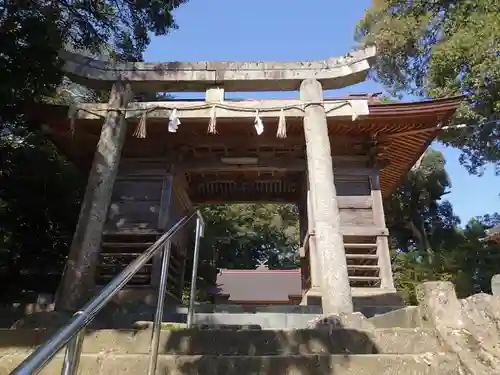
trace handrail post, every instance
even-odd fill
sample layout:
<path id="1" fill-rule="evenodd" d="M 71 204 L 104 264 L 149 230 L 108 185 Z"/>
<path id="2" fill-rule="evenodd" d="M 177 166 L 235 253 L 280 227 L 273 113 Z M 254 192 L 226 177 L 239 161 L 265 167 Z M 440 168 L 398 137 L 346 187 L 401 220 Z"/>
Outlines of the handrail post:
<path id="1" fill-rule="evenodd" d="M 163 320 L 164 305 L 167 288 L 169 264 L 171 249 L 171 242 L 169 239 L 165 244 L 162 253 L 162 258 L 161 275 L 158 294 L 157 305 L 155 316 L 152 329 L 152 333 L 150 349 L 150 355 L 147 375 L 154 375 L 156 371 L 161 330 L 161 324 Z"/>
<path id="2" fill-rule="evenodd" d="M 66 347 L 65 354 L 61 375 L 77 375 L 81 355 L 83 340 L 84 338 L 85 328 L 83 328 L 73 337 Z M 80 311 L 74 314 L 75 316 L 83 313 Z"/>
<path id="3" fill-rule="evenodd" d="M 70 345 L 66 352 L 66 356 L 63 368 L 63 374 L 74 374 L 78 368 L 84 335 L 84 331 L 86 327 L 102 309 L 133 277 L 159 250 L 163 251 L 167 242 L 196 215 L 197 217 L 197 255 L 199 251 L 199 237 L 203 235 L 204 224 L 199 211 L 183 217 L 176 223 L 152 245 L 133 261 L 103 288 L 101 292 L 90 300 L 79 312 L 75 314 L 65 326 L 61 328 L 43 344 L 37 348 L 9 374 L 12 375 L 34 375 L 40 372 L 57 353 L 67 345 Z M 159 324 L 161 329 L 162 309 L 161 314 L 157 311 L 156 315 L 160 317 Z M 163 276 L 166 284 L 168 274 L 164 272 Z M 168 262 L 165 267 L 168 271 Z M 166 293 L 162 293 L 163 299 Z"/>
<path id="4" fill-rule="evenodd" d="M 187 322 L 187 328 L 192 328 L 193 323 L 194 309 L 194 304 L 196 296 L 196 291 L 197 271 L 199 258 L 199 254 L 200 240 L 204 233 L 204 223 L 201 215 L 199 211 L 197 212 L 196 229 L 195 242 L 193 259 L 192 272 L 189 303 L 188 307 Z"/>

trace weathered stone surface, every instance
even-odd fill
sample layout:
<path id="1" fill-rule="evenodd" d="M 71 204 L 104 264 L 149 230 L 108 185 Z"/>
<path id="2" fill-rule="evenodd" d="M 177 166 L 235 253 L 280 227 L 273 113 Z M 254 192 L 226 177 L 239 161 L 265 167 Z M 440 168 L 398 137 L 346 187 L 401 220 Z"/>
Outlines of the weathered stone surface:
<path id="1" fill-rule="evenodd" d="M 230 375 L 379 375 L 393 375 L 397 374 L 412 375 L 460 375 L 459 366 L 455 356 L 439 353 L 428 353 L 421 355 L 388 355 L 384 356 L 368 355 L 325 355 L 303 356 L 273 356 L 267 357 L 245 356 L 236 357 L 226 356 L 173 356 L 159 355 L 156 375 L 215 375 L 219 374 Z M 81 357 L 79 373 L 81 375 L 134 375 L 146 373 L 149 358 L 148 354 L 121 355 L 105 353 L 101 354 L 86 354 Z M 25 358 L 20 355 L 8 355 L 0 358 L 0 375 L 6 375 Z M 63 356 L 58 356 L 39 375 L 53 375 L 60 374 Z"/>
<path id="2" fill-rule="evenodd" d="M 340 228 L 340 216 L 334 179 L 330 144 L 325 109 L 322 104 L 311 104 L 305 107 L 304 116 L 304 131 L 306 146 L 309 184 L 314 186 L 312 199 L 313 205 L 316 250 L 320 264 L 321 280 L 321 299 L 323 312 L 328 315 L 353 312 L 353 303 L 349 281 L 343 237 Z M 323 103 L 323 89 L 319 81 L 311 78 L 302 82 L 300 89 L 300 100 L 311 103 Z"/>
<path id="3" fill-rule="evenodd" d="M 262 356 L 275 355 L 342 354 L 416 354 L 441 351 L 441 347 L 433 330 L 399 329 L 389 329 L 369 331 L 364 330 L 344 329 L 323 330 L 319 329 L 288 331 L 245 331 L 181 329 L 182 330 L 161 331 L 159 349 L 160 354 L 198 355 L 258 355 Z M 83 352 L 89 354 L 109 353 L 122 354 L 147 354 L 150 350 L 151 330 L 100 330 L 87 332 L 83 345 Z M 28 353 L 48 339 L 53 332 L 40 330 L 21 330 L 0 330 L 0 355 Z"/>
<path id="4" fill-rule="evenodd" d="M 467 372 L 472 375 L 492 375 L 500 373 L 500 298 L 485 294 L 478 294 L 463 300 L 457 299 L 453 284 L 446 282 L 429 282 L 420 286 L 417 295 L 426 315 L 434 326 L 441 340 L 452 351 L 456 353 Z"/>
<path id="5" fill-rule="evenodd" d="M 311 321 L 309 328 L 320 328 L 327 327 L 330 329 L 341 329 L 339 328 L 352 329 L 367 330 L 376 328 L 366 319 L 364 315 L 358 312 L 348 314 L 328 315 L 323 315 Z"/>
<path id="6" fill-rule="evenodd" d="M 63 51 L 59 54 L 65 61 L 63 69 L 72 80 L 88 87 L 97 88 L 109 87 L 116 81 L 121 79 L 131 82 L 135 90 L 142 92 L 187 91 L 201 91 L 214 86 L 222 87 L 228 91 L 272 91 L 297 90 L 301 81 L 312 78 L 320 80 L 326 89 L 335 89 L 355 84 L 364 80 L 375 57 L 376 52 L 374 46 L 363 50 L 353 51 L 342 57 L 312 61 L 282 62 L 241 62 L 221 61 L 211 62 L 119 63 L 97 60 L 67 51 Z"/>
<path id="7" fill-rule="evenodd" d="M 492 293 L 495 297 L 496 296 L 500 297 L 500 274 L 496 274 L 498 275 L 494 275 L 491 280 L 491 285 Z"/>
<path id="8" fill-rule="evenodd" d="M 415 328 L 426 327 L 429 325 L 427 320 L 423 318 L 422 309 L 420 306 L 410 306 L 392 311 L 369 318 L 368 321 L 377 328 Z"/>

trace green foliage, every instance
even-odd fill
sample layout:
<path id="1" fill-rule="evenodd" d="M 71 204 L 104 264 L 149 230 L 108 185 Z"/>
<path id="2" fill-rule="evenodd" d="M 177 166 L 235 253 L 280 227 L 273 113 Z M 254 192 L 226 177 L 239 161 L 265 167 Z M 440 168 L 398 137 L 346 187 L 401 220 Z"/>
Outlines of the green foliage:
<path id="1" fill-rule="evenodd" d="M 203 252 L 211 257 L 217 268 L 254 269 L 260 260 L 268 260 L 268 268 L 295 268 L 299 262 L 297 257 L 299 236 L 298 219 L 298 213 L 295 205 L 287 204 L 283 205 L 273 204 L 237 204 L 229 205 L 205 206 L 202 211 L 207 223 L 207 229 L 203 244 Z"/>
<path id="2" fill-rule="evenodd" d="M 35 292 L 53 292 L 57 286 L 71 240 L 79 210 L 80 199 L 85 180 L 72 166 L 59 157 L 55 149 L 37 133 L 31 133 L 24 137 L 5 136 L 0 139 L 0 282 L 4 287 L 0 288 L 0 298 L 16 298 L 20 293 Z"/>
<path id="3" fill-rule="evenodd" d="M 437 0 L 428 1 L 378 0 L 366 13 L 357 28 L 356 38 L 361 45 L 375 45 L 379 53 L 374 76 L 394 95 L 410 94 L 425 97 L 436 98 L 457 95 L 466 95 L 467 99 L 454 120 L 454 124 L 465 124 L 470 126 L 447 131 L 439 138 L 446 144 L 458 147 L 462 150 L 461 160 L 472 173 L 481 173 L 484 164 L 492 161 L 500 172 L 500 56 L 498 48 L 500 44 L 500 2 L 496 0 L 465 0 L 459 1 Z"/>
<path id="4" fill-rule="evenodd" d="M 111 2 L 84 0 L 69 1 L 65 0 L 51 1 L 5 1 L 1 7 L 0 28 L 0 102 L 4 105 L 0 111 L 1 125 L 23 119 L 22 113 L 26 101 L 30 102 L 52 97 L 57 86 L 61 83 L 62 77 L 58 52 L 64 48 L 81 51 L 101 58 L 107 56 L 118 60 L 137 61 L 142 59 L 142 54 L 149 43 L 151 33 L 164 36 L 169 29 L 177 27 L 171 12 L 187 0 L 173 0 L 139 1 L 119 0 Z"/>
<path id="5" fill-rule="evenodd" d="M 454 214 L 451 204 L 443 198 L 451 186 L 449 178 L 445 170 L 445 160 L 440 152 L 430 149 L 415 167 L 409 173 L 398 190 L 385 202 L 386 218 L 390 234 L 393 270 L 396 287 L 408 304 L 416 304 L 415 286 L 425 281 L 444 280 L 451 281 L 456 284 L 458 294 L 462 297 L 481 291 L 490 292 L 490 280 L 493 275 L 500 272 L 500 246 L 482 241 L 485 236 L 485 229 L 495 226 L 500 221 L 500 215 L 486 216 L 471 220 L 464 229 L 459 227 L 459 220 Z"/>
<path id="6" fill-rule="evenodd" d="M 104 98 L 108 93 L 96 93 L 74 84 L 62 75 L 58 53 L 63 47 L 99 57 L 127 61 L 141 60 L 151 34 L 163 35 L 176 26 L 171 11 L 187 1 L 181 0 L 130 1 L 126 0 L 108 1 L 75 0 L 41 1 L 37 0 L 19 1 L 4 1 L 0 7 L 0 128 L 0 286 L 0 296 L 11 299 L 16 294 L 27 292 L 54 292 L 59 279 L 73 233 L 79 209 L 80 197 L 85 180 L 75 168 L 60 157 L 54 147 L 38 133 L 43 124 L 28 120 L 24 113 L 34 103 L 45 101 L 65 103 L 76 101 L 94 101 Z"/>
<path id="7" fill-rule="evenodd" d="M 207 291 L 215 286 L 218 270 L 222 268 L 237 269 L 255 269 L 260 261 L 268 261 L 267 266 L 271 269 L 295 268 L 299 266 L 299 225 L 297 207 L 292 204 L 224 204 L 220 205 L 204 205 L 201 209 L 206 225 L 204 236 L 201 242 L 197 286 L 196 301 L 208 301 L 212 295 Z M 190 280 L 192 269 L 192 259 L 188 259 L 186 267 L 186 281 L 183 301 L 187 303 L 189 296 Z M 192 248 L 193 244 L 187 247 Z"/>
<path id="8" fill-rule="evenodd" d="M 459 222 L 452 212 L 451 205 L 447 202 L 437 203 L 446 193 L 451 184 L 445 169 L 445 161 L 443 156 L 439 151 L 429 150 L 424 155 L 419 162 L 419 165 L 411 169 L 406 178 L 392 196 L 385 202 L 386 218 L 388 227 L 392 233 L 393 245 L 405 251 L 414 246 L 424 255 L 426 252 L 429 257 L 434 242 L 444 235 L 449 235 L 442 232 L 452 231 Z"/>
<path id="9" fill-rule="evenodd" d="M 408 304 L 416 304 L 415 287 L 422 282 L 440 280 L 453 282 L 456 286 L 457 294 L 462 298 L 478 292 L 491 292 L 491 277 L 500 272 L 500 245 L 481 241 L 485 236 L 485 229 L 493 227 L 493 222 L 499 222 L 500 215 L 494 214 L 495 221 L 488 215 L 471 220 L 464 229 L 455 228 L 455 235 L 444 240 L 439 246 L 433 249 L 436 254 L 432 263 L 427 262 L 414 250 L 405 251 L 394 250 L 392 254 L 392 261 L 396 288 Z"/>

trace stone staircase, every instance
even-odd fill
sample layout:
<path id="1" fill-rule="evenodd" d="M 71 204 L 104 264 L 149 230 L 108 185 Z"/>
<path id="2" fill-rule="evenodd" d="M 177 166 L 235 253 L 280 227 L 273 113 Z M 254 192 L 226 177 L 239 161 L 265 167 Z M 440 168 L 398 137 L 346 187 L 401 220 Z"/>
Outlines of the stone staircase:
<path id="1" fill-rule="evenodd" d="M 160 341 L 160 354 L 156 373 L 174 375 L 220 374 L 229 375 L 281 375 L 312 375 L 389 374 L 422 375 L 459 374 L 457 358 L 443 349 L 432 329 L 402 328 L 361 330 L 341 328 L 320 328 L 300 330 L 221 330 L 185 329 L 162 331 Z M 79 374 L 145 374 L 147 370 L 151 330 L 100 330 L 87 332 L 84 342 Z M 35 347 L 47 338 L 47 331 L 11 330 L 0 332 L 0 375 L 6 375 Z M 45 375 L 59 374 L 62 362 L 62 355 L 58 355 L 40 374 Z"/>
<path id="2" fill-rule="evenodd" d="M 420 305 L 389 312 L 366 319 L 360 312 L 343 316 L 314 318 L 316 314 L 311 310 L 308 315 L 314 319 L 306 329 L 263 329 L 255 326 L 244 329 L 236 325 L 201 325 L 194 329 L 185 329 L 183 323 L 164 323 L 160 338 L 158 363 L 156 375 L 370 375 L 395 375 L 400 373 L 407 375 L 497 375 L 500 370 L 500 296 L 478 294 L 462 300 L 457 299 L 453 285 L 445 282 L 424 283 L 418 290 Z M 147 374 L 151 335 L 151 322 L 145 322 L 132 329 L 87 329 L 78 373 L 91 375 Z M 44 342 L 53 331 L 38 329 L 18 328 L 0 331 L 0 375 L 7 375 L 36 347 Z M 64 353 L 59 353 L 40 374 L 45 375 L 60 375 Z"/>

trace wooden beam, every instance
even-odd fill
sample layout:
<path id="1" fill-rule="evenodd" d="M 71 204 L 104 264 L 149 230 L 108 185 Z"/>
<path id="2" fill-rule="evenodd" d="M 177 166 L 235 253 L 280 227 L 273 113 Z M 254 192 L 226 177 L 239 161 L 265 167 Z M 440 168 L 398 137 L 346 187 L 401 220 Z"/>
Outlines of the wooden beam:
<path id="1" fill-rule="evenodd" d="M 298 172 L 305 171 L 306 163 L 304 159 L 296 158 L 256 158 L 256 164 L 232 164 L 224 163 L 221 158 L 217 158 L 189 159 L 175 163 L 175 167 L 177 171 L 181 171 L 195 173 L 209 172 L 212 173 L 224 171 L 274 171 L 296 171 Z"/>
<path id="2" fill-rule="evenodd" d="M 228 195 L 223 197 L 211 195 L 201 195 L 191 194 L 190 197 L 192 201 L 196 204 L 226 204 L 230 203 L 234 204 L 253 203 L 277 203 L 282 204 L 295 203 L 299 196 L 300 195 L 295 193 L 286 195 L 280 194 L 275 195 L 269 194 L 262 194 L 256 195 L 240 194 Z"/>

